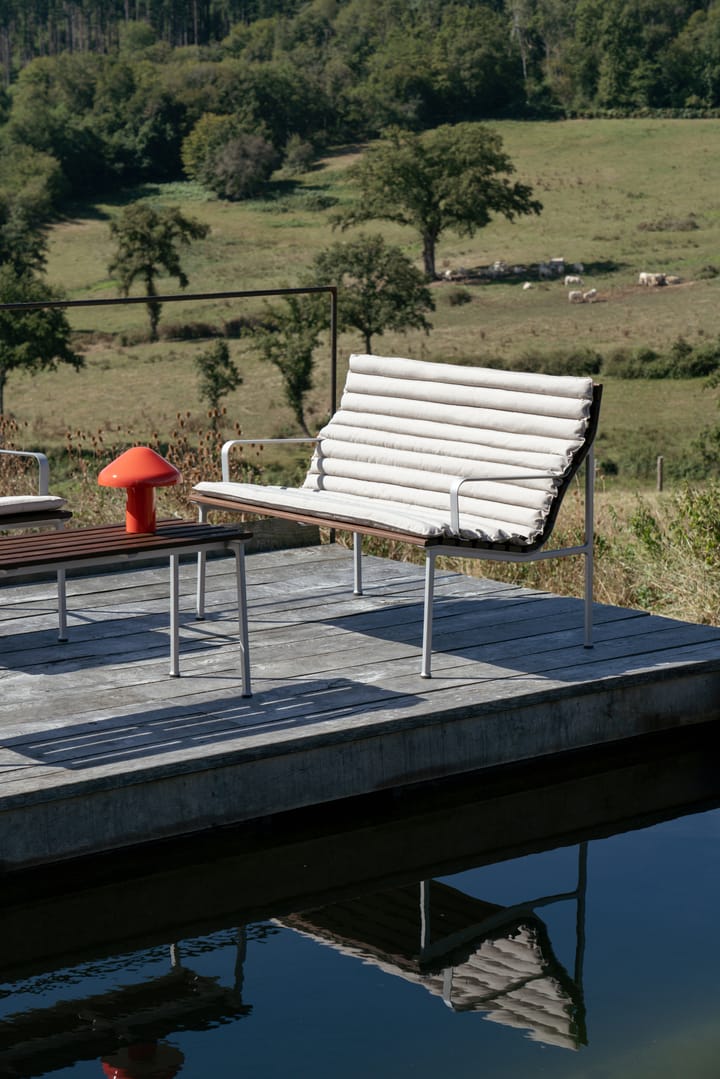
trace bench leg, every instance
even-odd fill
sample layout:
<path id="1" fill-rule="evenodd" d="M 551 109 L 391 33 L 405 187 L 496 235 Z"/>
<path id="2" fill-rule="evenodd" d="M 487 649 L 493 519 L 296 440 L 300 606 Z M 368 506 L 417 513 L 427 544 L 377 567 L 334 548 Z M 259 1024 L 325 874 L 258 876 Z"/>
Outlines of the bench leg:
<path id="1" fill-rule="evenodd" d="M 587 548 L 585 555 L 585 609 L 584 632 L 584 647 L 590 649 L 593 645 L 592 607 L 593 603 L 594 569 L 594 482 L 595 468 L 593 447 L 591 446 L 585 461 L 585 541 Z"/>
<path id="2" fill-rule="evenodd" d="M 247 608 L 244 545 L 244 541 L 235 541 L 230 544 L 235 554 L 236 566 L 237 593 L 239 632 L 242 666 L 242 697 L 248 697 L 252 696 L 251 686 Z"/>
<path id="3" fill-rule="evenodd" d="M 354 577 L 354 587 L 353 589 L 354 595 L 363 595 L 362 574 L 362 536 L 357 532 L 353 534 Z"/>
<path id="4" fill-rule="evenodd" d="M 170 577 L 170 665 L 169 674 L 173 677 L 178 677 L 180 673 L 179 668 L 179 555 L 171 554 L 169 559 Z"/>
<path id="5" fill-rule="evenodd" d="M 431 679 L 432 627 L 434 588 L 435 554 L 428 551 L 426 557 L 425 591 L 424 604 L 422 662 L 421 677 Z"/>

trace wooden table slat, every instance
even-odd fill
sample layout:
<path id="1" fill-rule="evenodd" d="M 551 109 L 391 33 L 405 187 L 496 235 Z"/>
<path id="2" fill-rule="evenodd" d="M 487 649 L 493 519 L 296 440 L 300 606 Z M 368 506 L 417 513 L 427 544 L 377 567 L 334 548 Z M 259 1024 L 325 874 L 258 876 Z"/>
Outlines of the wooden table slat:
<path id="1" fill-rule="evenodd" d="M 245 526 L 207 525 L 191 521 L 164 521 L 159 524 L 156 533 L 127 533 L 123 525 L 115 525 L 58 531 L 0 538 L 0 573 L 20 568 L 30 570 L 34 568 L 69 565 L 87 558 L 97 558 L 105 555 L 109 558 L 141 554 L 161 553 L 188 545 L 195 547 L 216 541 L 221 543 L 230 540 L 246 540 L 252 535 Z"/>

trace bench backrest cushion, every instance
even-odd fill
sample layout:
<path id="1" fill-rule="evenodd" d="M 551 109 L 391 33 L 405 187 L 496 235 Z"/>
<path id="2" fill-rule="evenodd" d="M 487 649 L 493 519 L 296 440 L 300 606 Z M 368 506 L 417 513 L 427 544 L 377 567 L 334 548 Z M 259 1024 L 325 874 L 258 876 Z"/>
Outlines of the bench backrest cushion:
<path id="1" fill-rule="evenodd" d="M 485 543 L 533 546 L 546 535 L 558 494 L 587 448 L 594 392 L 591 378 L 544 375 L 369 355 L 352 355 L 339 409 L 319 434 L 320 441 L 303 486 L 311 490 L 408 506 L 408 516 L 421 509 L 437 520 L 444 534 L 450 535 L 449 491 L 454 478 L 461 476 L 480 480 L 464 485 L 460 499 L 461 537 Z"/>

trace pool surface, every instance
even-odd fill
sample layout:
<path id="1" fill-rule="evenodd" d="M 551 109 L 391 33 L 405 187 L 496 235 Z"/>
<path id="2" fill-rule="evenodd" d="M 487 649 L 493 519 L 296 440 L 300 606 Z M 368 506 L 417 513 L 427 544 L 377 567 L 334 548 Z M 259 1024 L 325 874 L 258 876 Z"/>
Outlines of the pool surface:
<path id="1" fill-rule="evenodd" d="M 451 1076 L 455 1079 L 532 1079 L 536 1076 L 639 1079 L 716 1079 L 720 1071 L 720 937 L 720 799 L 708 802 L 704 788 L 701 802 L 633 819 L 603 835 L 603 828 L 512 858 L 503 849 L 451 873 L 444 858 L 411 880 L 398 862 L 397 879 L 380 888 L 365 877 L 353 887 L 344 863 L 337 889 L 325 888 L 326 902 L 292 905 L 292 880 L 261 917 L 241 922 L 215 916 L 212 930 L 175 939 L 174 927 L 163 937 L 160 915 L 137 893 L 153 929 L 145 946 L 115 951 L 57 965 L 33 959 L 33 971 L 0 985 L 0 1076 L 112 1077 L 285 1079 L 290 1075 L 316 1079 Z M 227 905 L 243 912 L 241 875 L 207 875 L 208 907 Z M 415 843 L 442 846 L 431 807 L 416 819 Z M 454 811 L 445 803 L 442 826 L 461 836 L 467 821 L 477 827 L 465 799 Z M 680 773 L 707 763 L 707 746 L 693 758 L 675 761 Z M 168 921 L 180 893 L 166 894 Z M 121 915 L 108 909 L 108 938 Z M 568 816 L 581 816 L 582 803 L 567 805 Z M 385 829 L 377 825 L 378 863 Z M 303 873 L 301 860 L 291 867 L 296 878 Z M 52 919 L 53 902 L 46 900 L 46 915 Z"/>

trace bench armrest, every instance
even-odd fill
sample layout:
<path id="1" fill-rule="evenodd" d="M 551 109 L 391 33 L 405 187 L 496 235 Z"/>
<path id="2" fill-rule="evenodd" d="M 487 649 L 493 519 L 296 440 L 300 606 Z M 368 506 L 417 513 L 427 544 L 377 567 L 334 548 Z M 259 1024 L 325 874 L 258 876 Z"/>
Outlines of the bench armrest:
<path id="1" fill-rule="evenodd" d="M 452 482 L 449 490 L 450 502 L 450 522 L 452 531 L 456 533 L 460 532 L 459 511 L 459 493 L 462 486 L 467 483 L 484 482 L 505 482 L 519 480 L 554 478 L 561 479 L 560 475 L 556 473 L 535 473 L 526 475 L 518 474 L 502 474 L 487 476 L 476 476 L 456 477 Z"/>
<path id="2" fill-rule="evenodd" d="M 17 456 L 22 457 L 29 457 L 35 459 L 38 467 L 38 495 L 47 495 L 49 492 L 49 465 L 48 458 L 43 453 L 27 451 L 0 449 L 0 454 Z"/>
<path id="3" fill-rule="evenodd" d="M 223 445 L 221 451 L 222 482 L 230 482 L 230 451 L 232 447 L 239 445 L 270 444 L 317 443 L 320 438 L 307 436 L 309 437 L 237 439 L 227 440 Z"/>

